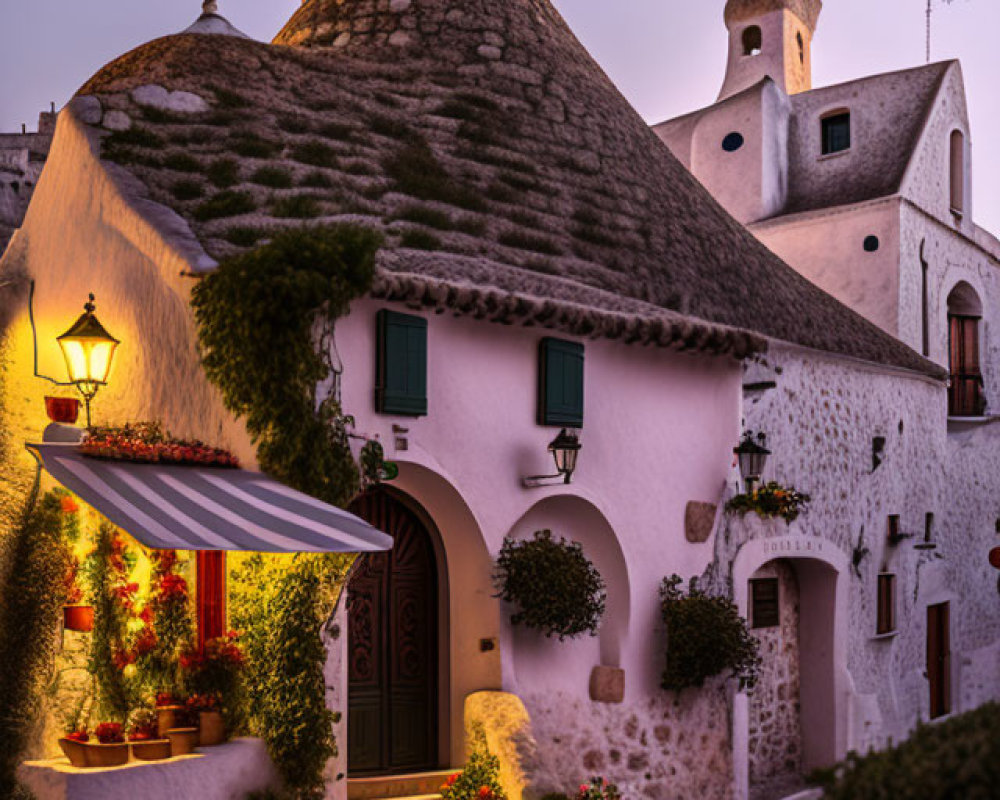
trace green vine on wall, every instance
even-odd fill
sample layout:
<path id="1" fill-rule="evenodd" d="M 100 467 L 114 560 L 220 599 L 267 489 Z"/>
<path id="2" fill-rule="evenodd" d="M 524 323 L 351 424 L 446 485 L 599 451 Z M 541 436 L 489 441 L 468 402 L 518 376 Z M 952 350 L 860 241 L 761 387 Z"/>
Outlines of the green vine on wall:
<path id="1" fill-rule="evenodd" d="M 65 577 L 71 563 L 71 554 L 65 546 L 64 517 L 58 492 L 50 492 L 39 500 L 37 482 L 23 510 L 20 522 L 10 532 L 0 536 L 0 743 L 0 797 L 15 798 L 22 796 L 14 774 L 40 715 L 42 681 L 55 656 L 60 609 L 65 599 Z"/>
<path id="2" fill-rule="evenodd" d="M 322 333 L 349 310 L 350 303 L 370 290 L 374 275 L 375 256 L 382 240 L 377 233 L 357 226 L 339 225 L 291 230 L 277 234 L 269 244 L 226 260 L 194 288 L 192 299 L 207 377 L 220 389 L 226 407 L 244 421 L 255 445 L 261 468 L 280 481 L 321 500 L 344 507 L 359 490 L 359 474 L 348 444 L 348 422 L 333 391 L 317 403 L 316 390 L 332 376 L 328 342 Z"/>

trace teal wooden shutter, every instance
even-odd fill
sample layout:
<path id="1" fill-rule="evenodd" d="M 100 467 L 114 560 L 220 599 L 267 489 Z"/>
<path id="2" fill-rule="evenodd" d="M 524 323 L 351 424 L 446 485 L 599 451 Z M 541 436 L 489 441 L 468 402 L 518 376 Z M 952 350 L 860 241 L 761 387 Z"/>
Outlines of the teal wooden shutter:
<path id="1" fill-rule="evenodd" d="M 546 337 L 540 342 L 539 361 L 539 389 L 538 422 L 543 425 L 578 428 L 583 427 L 584 395 L 584 345 L 577 343 Z"/>
<path id="2" fill-rule="evenodd" d="M 421 317 L 385 310 L 380 310 L 377 315 L 377 363 L 375 396 L 376 410 L 382 413 L 412 416 L 427 415 L 427 320 Z"/>

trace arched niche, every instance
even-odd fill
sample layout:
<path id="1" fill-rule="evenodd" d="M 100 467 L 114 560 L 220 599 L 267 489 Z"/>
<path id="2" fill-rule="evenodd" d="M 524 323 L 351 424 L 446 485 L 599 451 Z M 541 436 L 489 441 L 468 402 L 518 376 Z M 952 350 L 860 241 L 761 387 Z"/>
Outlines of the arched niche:
<path id="1" fill-rule="evenodd" d="M 762 29 L 756 25 L 751 25 L 744 29 L 742 36 L 743 56 L 757 56 L 761 54 L 762 50 Z"/>
<path id="2" fill-rule="evenodd" d="M 980 325 L 983 312 L 982 301 L 973 287 L 965 281 L 959 281 L 950 291 L 947 298 L 948 332 L 948 360 L 951 379 L 949 389 L 949 415 L 956 417 L 981 417 L 985 411 L 986 403 L 983 385 L 980 338 L 981 334 Z"/>
<path id="3" fill-rule="evenodd" d="M 948 315 L 981 317 L 983 311 L 982 302 L 976 290 L 967 281 L 959 281 L 950 291 L 947 298 Z"/>
<path id="4" fill-rule="evenodd" d="M 510 610 L 505 608 L 503 628 L 506 690 L 517 692 L 517 686 L 530 687 L 532 691 L 565 691 L 581 698 L 587 698 L 590 675 L 594 666 L 622 667 L 622 653 L 630 617 L 630 581 L 625 559 L 618 537 L 603 513 L 590 501 L 575 495 L 554 495 L 542 499 L 528 510 L 512 527 L 507 535 L 514 540 L 530 539 L 537 530 L 550 529 L 555 537 L 580 542 L 585 553 L 601 574 L 606 586 L 607 598 L 606 609 L 597 637 L 586 636 L 561 642 L 556 638 L 547 638 L 538 632 L 509 624 Z"/>

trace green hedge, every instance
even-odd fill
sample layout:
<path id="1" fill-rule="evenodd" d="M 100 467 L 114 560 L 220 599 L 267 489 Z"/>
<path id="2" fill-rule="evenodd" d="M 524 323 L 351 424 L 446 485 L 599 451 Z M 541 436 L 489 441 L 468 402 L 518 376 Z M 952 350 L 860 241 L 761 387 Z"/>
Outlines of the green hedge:
<path id="1" fill-rule="evenodd" d="M 827 800 L 984 800 L 1000 797 L 1000 704 L 990 703 L 975 710 L 939 723 L 920 725 L 907 741 L 896 747 L 867 755 L 849 754 L 845 762 L 834 769 L 814 774 L 813 780 L 822 784 Z"/>

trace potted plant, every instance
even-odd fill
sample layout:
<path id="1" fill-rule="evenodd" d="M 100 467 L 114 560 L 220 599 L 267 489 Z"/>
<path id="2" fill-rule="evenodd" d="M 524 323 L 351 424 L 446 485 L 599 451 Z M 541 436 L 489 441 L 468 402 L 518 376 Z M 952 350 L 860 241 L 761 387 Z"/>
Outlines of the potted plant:
<path id="1" fill-rule="evenodd" d="M 146 709 L 137 712 L 132 722 L 129 738 L 132 756 L 138 760 L 147 761 L 155 761 L 167 759 L 171 756 L 171 746 L 169 738 L 159 736 L 157 713 L 153 710 Z"/>
<path id="2" fill-rule="evenodd" d="M 98 725 L 95 731 L 97 743 L 88 742 L 86 746 L 86 754 L 89 767 L 111 767 L 120 766 L 129 762 L 129 746 L 125 739 L 122 727 L 119 723 L 106 722 Z"/>
<path id="3" fill-rule="evenodd" d="M 174 713 L 174 723 L 177 727 L 171 729 L 166 732 L 170 742 L 172 756 L 190 755 L 199 744 L 199 720 L 197 712 L 187 706 L 178 708 Z"/>
<path id="4" fill-rule="evenodd" d="M 85 729 L 68 731 L 65 736 L 59 740 L 60 747 L 64 754 L 70 762 L 72 766 L 79 768 L 84 768 L 88 766 L 86 751 L 90 737 L 88 733 Z"/>
<path id="5" fill-rule="evenodd" d="M 84 594 L 78 583 L 79 561 L 74 557 L 71 561 L 65 577 L 66 600 L 63 610 L 63 626 L 65 630 L 80 632 L 92 632 L 94 624 L 94 607 L 84 602 Z M 69 496 L 63 498 L 63 503 L 74 503 Z"/>
<path id="6" fill-rule="evenodd" d="M 183 703 L 170 692 L 158 692 L 155 698 L 155 712 L 157 719 L 157 730 L 159 738 L 166 738 L 168 731 L 175 728 L 179 727 L 176 723 L 175 717 L 178 710 L 182 709 Z"/>
<path id="7" fill-rule="evenodd" d="M 618 787 L 614 784 L 608 782 L 604 777 L 593 777 L 589 784 L 580 784 L 576 800 L 621 800 L 622 796 Z"/>
<path id="8" fill-rule="evenodd" d="M 199 742 L 201 746 L 216 746 L 222 744 L 226 739 L 226 731 L 221 711 L 222 705 L 221 700 L 218 695 L 195 695 L 188 699 L 188 704 L 193 713 L 197 713 L 199 721 Z"/>
<path id="9" fill-rule="evenodd" d="M 226 635 L 207 641 L 202 651 L 190 650 L 181 656 L 181 666 L 187 673 L 187 686 L 192 695 L 188 705 L 199 712 L 202 735 L 200 744 L 208 746 L 220 744 L 226 739 L 224 719 L 232 720 L 238 712 L 242 682 L 243 655 L 238 643 L 238 633 L 230 630 Z"/>

